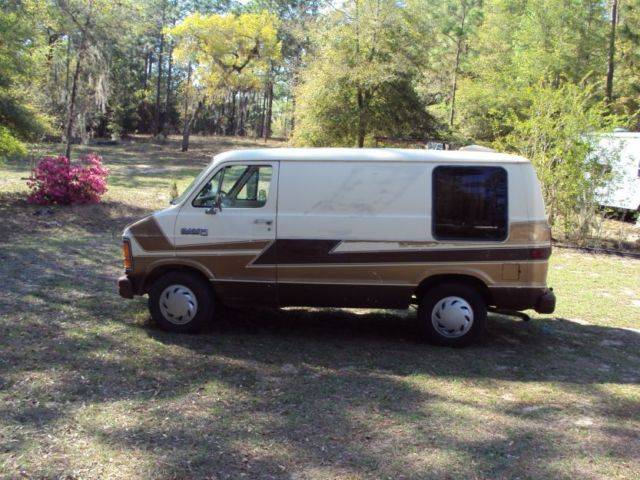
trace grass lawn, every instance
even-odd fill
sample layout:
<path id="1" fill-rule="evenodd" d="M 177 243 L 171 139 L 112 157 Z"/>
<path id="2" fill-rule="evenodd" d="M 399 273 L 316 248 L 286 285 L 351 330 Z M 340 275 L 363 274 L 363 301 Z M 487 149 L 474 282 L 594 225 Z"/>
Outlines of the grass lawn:
<path id="1" fill-rule="evenodd" d="M 176 138 L 163 146 L 140 142 L 127 145 L 95 147 L 111 169 L 110 189 L 102 205 L 49 209 L 25 204 L 27 164 L 9 163 L 0 169 L 0 478 L 318 479 L 513 478 L 640 478 L 640 261 L 557 249 L 551 259 L 550 281 L 558 296 L 558 312 L 552 316 L 537 316 L 529 323 L 506 317 L 490 316 L 488 336 L 476 346 L 458 350 L 428 346 L 418 340 L 412 311 L 286 309 L 281 311 L 229 311 L 203 335 L 183 336 L 161 332 L 148 321 L 145 299 L 123 300 L 117 294 L 115 280 L 121 271 L 119 234 L 126 223 L 166 204 L 172 179 L 183 185 L 207 163 L 209 153 L 254 145 L 249 141 L 194 138 L 194 151 L 180 154 Z"/>

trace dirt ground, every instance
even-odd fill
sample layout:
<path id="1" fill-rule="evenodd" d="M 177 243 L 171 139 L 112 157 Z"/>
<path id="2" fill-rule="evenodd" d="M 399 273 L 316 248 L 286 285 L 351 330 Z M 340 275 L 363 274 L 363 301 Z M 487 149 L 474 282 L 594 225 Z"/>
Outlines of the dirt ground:
<path id="1" fill-rule="evenodd" d="M 420 341 L 412 311 L 302 309 L 225 311 L 203 335 L 178 335 L 161 332 L 150 322 L 144 299 L 124 300 L 117 295 L 115 280 L 121 274 L 120 233 L 124 225 L 167 203 L 171 182 L 184 186 L 218 150 L 253 146 L 252 141 L 195 138 L 194 152 L 179 153 L 177 138 L 163 145 L 138 141 L 124 145 L 94 147 L 112 170 L 110 189 L 101 205 L 42 208 L 24 202 L 28 162 L 9 163 L 0 169 L 0 478 L 103 479 L 324 479 L 533 478 L 640 479 L 640 260 L 556 250 L 551 260 L 550 281 L 558 295 L 558 311 L 552 316 L 534 316 L 530 322 L 492 314 L 487 335 L 478 345 L 463 349 L 436 348 Z"/>

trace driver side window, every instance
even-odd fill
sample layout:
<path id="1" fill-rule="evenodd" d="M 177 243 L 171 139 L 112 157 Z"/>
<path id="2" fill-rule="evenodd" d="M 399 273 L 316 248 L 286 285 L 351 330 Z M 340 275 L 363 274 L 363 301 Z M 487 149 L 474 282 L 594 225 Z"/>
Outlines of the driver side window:
<path id="1" fill-rule="evenodd" d="M 203 188 L 193 201 L 193 207 L 213 207 L 219 195 L 223 207 L 240 208 L 262 208 L 266 203 L 272 175 L 272 166 L 259 165 L 231 165 L 219 170 Z"/>
<path id="2" fill-rule="evenodd" d="M 223 175 L 224 169 L 219 170 L 204 186 L 193 201 L 192 204 L 195 207 L 212 207 L 214 204 L 219 191 L 220 181 Z"/>

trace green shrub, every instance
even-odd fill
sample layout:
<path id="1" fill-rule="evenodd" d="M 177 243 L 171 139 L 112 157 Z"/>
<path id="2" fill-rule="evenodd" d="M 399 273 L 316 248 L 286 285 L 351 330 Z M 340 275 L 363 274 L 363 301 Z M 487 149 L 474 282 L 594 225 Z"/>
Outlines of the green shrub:
<path id="1" fill-rule="evenodd" d="M 530 159 L 535 167 L 540 181 L 550 223 L 557 228 L 561 227 L 567 237 L 584 238 L 590 230 L 590 222 L 594 220 L 597 204 L 596 192 L 609 180 L 607 166 L 617 161 L 615 152 L 610 158 L 602 159 L 595 155 L 597 144 L 593 139 L 593 134 L 611 131 L 614 125 L 619 124 L 623 119 L 608 114 L 604 102 L 595 101 L 592 90 L 579 85 L 565 84 L 559 87 L 541 84 L 522 90 L 522 95 L 528 103 L 527 109 L 511 114 L 510 124 L 513 128 L 511 132 L 495 142 L 497 148 L 512 151 Z"/>
<path id="2" fill-rule="evenodd" d="M 10 157 L 21 155 L 26 155 L 27 151 L 26 146 L 12 134 L 10 130 L 4 126 L 0 126 L 0 161 L 3 161 Z"/>

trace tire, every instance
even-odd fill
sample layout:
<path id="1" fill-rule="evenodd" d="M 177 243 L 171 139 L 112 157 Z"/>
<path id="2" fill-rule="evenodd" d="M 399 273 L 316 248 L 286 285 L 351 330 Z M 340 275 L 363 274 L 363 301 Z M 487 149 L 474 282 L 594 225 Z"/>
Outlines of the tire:
<path id="1" fill-rule="evenodd" d="M 477 289 L 469 285 L 461 283 L 445 283 L 431 288 L 421 297 L 418 309 L 418 320 L 422 331 L 427 340 L 437 345 L 455 347 L 460 347 L 468 345 L 476 340 L 484 333 L 486 326 L 487 308 L 485 300 Z"/>
<path id="2" fill-rule="evenodd" d="M 208 283 L 202 278 L 191 273 L 175 271 L 166 274 L 157 279 L 149 290 L 149 300 L 148 305 L 151 316 L 158 326 L 164 330 L 180 333 L 195 333 L 201 330 L 212 318 L 214 307 L 213 293 Z"/>

